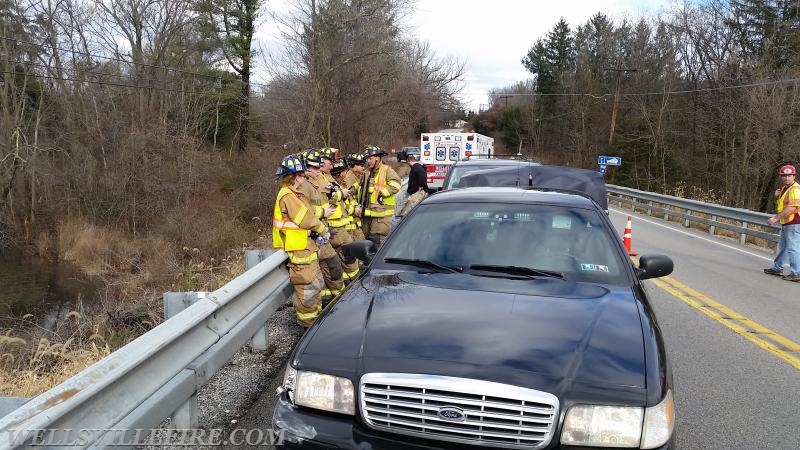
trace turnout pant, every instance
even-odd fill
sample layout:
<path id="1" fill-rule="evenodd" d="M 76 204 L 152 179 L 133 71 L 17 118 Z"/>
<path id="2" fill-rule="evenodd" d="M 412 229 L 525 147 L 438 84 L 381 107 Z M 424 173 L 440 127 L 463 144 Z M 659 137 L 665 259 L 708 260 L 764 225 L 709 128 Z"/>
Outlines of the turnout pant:
<path id="1" fill-rule="evenodd" d="M 342 246 L 353 242 L 353 238 L 344 227 L 331 229 L 332 236 L 331 239 L 331 244 L 341 260 L 343 275 L 343 280 L 346 284 L 357 276 L 359 269 L 359 265 L 358 260 L 353 260 L 352 262 L 348 263 L 343 253 Z"/>
<path id="2" fill-rule="evenodd" d="M 392 224 L 392 219 L 391 215 L 386 217 L 367 217 L 363 218 L 363 227 L 362 229 L 367 239 L 373 240 L 377 247 L 380 247 L 383 243 L 391 230 Z"/>
<path id="3" fill-rule="evenodd" d="M 307 327 L 314 323 L 321 309 L 321 299 L 320 292 L 324 285 L 324 283 L 320 267 L 316 260 L 309 264 L 296 264 L 290 263 L 287 265 L 289 270 L 290 282 L 293 286 L 295 295 L 294 302 L 297 323 L 302 326 Z"/>

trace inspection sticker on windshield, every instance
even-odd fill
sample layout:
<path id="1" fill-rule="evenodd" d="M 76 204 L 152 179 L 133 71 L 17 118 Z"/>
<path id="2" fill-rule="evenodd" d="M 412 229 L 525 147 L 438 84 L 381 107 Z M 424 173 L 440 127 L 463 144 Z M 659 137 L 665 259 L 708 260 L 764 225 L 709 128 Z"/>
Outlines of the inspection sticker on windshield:
<path id="1" fill-rule="evenodd" d="M 568 216 L 553 216 L 552 223 L 552 228 L 557 229 L 571 229 L 571 218 Z"/>
<path id="2" fill-rule="evenodd" d="M 605 272 L 609 272 L 609 270 L 608 266 L 604 265 L 588 264 L 581 264 L 581 270 L 584 271 L 592 271 Z"/>

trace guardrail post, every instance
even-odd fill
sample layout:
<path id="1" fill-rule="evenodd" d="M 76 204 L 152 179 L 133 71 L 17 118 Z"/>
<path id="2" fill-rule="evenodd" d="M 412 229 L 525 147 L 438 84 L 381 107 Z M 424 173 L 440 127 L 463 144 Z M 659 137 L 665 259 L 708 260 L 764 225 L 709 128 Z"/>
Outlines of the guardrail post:
<path id="1" fill-rule="evenodd" d="M 670 217 L 668 213 L 664 211 L 664 215 L 663 220 L 668 222 Z M 671 209 L 669 204 L 663 204 L 664 207 L 667 211 Z"/>
<path id="2" fill-rule="evenodd" d="M 174 428 L 179 430 L 190 429 L 196 429 L 198 426 L 197 404 L 196 391 L 188 400 L 173 413 L 171 423 Z"/>
<path id="3" fill-rule="evenodd" d="M 740 233 L 739 241 L 741 245 L 745 245 L 746 241 L 746 233 Z M 748 228 L 748 223 L 744 221 L 743 221 L 741 223 L 740 221 L 742 229 L 743 228 L 746 229 Z"/>
<path id="4" fill-rule="evenodd" d="M 199 300 L 206 297 L 207 293 L 208 292 L 201 291 L 197 292 L 168 292 L 163 294 L 164 308 L 164 321 L 174 316 L 187 308 Z"/>
<path id="5" fill-rule="evenodd" d="M 647 215 L 650 216 L 652 215 L 652 210 L 653 209 L 649 208 L 647 210 Z M 648 201 L 648 206 L 652 207 L 653 203 L 653 201 Z"/>
<path id="6" fill-rule="evenodd" d="M 248 270 L 264 260 L 275 251 L 259 249 L 260 250 L 246 250 L 245 255 L 245 269 Z M 266 325 L 258 329 L 251 339 L 250 343 L 252 351 L 266 351 L 268 346 L 268 334 Z"/>
<path id="7" fill-rule="evenodd" d="M 715 228 L 717 228 L 713 225 L 710 225 L 709 232 L 709 234 L 714 235 L 715 233 Z M 711 218 L 712 222 L 713 222 L 717 221 L 717 217 L 716 215 L 712 215 Z"/>
<path id="8" fill-rule="evenodd" d="M 691 215 L 689 210 L 685 208 L 685 212 L 687 216 L 684 220 L 683 226 L 687 228 L 689 228 L 690 221 L 688 216 L 690 216 Z"/>

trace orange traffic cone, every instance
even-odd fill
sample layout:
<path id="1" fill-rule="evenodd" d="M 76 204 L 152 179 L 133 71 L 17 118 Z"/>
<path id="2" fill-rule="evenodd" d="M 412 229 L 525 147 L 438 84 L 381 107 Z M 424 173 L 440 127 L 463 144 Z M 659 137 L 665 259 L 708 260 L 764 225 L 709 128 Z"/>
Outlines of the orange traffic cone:
<path id="1" fill-rule="evenodd" d="M 637 256 L 637 253 L 632 251 L 631 246 L 632 217 L 628 215 L 626 225 L 623 236 L 623 242 L 625 247 L 627 251 L 630 256 Z"/>

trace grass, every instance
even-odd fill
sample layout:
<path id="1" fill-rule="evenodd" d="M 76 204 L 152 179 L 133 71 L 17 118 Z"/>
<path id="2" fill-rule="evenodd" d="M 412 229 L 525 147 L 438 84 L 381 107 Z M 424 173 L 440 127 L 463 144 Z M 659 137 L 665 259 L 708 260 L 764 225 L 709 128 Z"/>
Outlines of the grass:
<path id="1" fill-rule="evenodd" d="M 102 279 L 105 287 L 99 302 L 88 305 L 78 301 L 74 311 L 69 311 L 51 328 L 42 328 L 40 318 L 28 316 L 7 319 L 0 327 L 0 396 L 32 397 L 52 388 L 156 326 L 163 321 L 163 293 L 169 291 L 214 291 L 244 271 L 244 251 L 248 248 L 271 248 L 271 204 L 277 191 L 274 179 L 274 161 L 254 159 L 241 161 L 247 175 L 236 175 L 237 166 L 225 168 L 230 171 L 204 186 L 204 191 L 153 220 L 146 236 L 135 237 L 112 228 L 89 223 L 79 217 L 67 217 L 55 227 L 54 232 L 42 232 L 32 245 L 42 256 L 53 254 L 79 267 L 82 272 Z M 270 175 L 258 177 L 257 172 Z"/>

